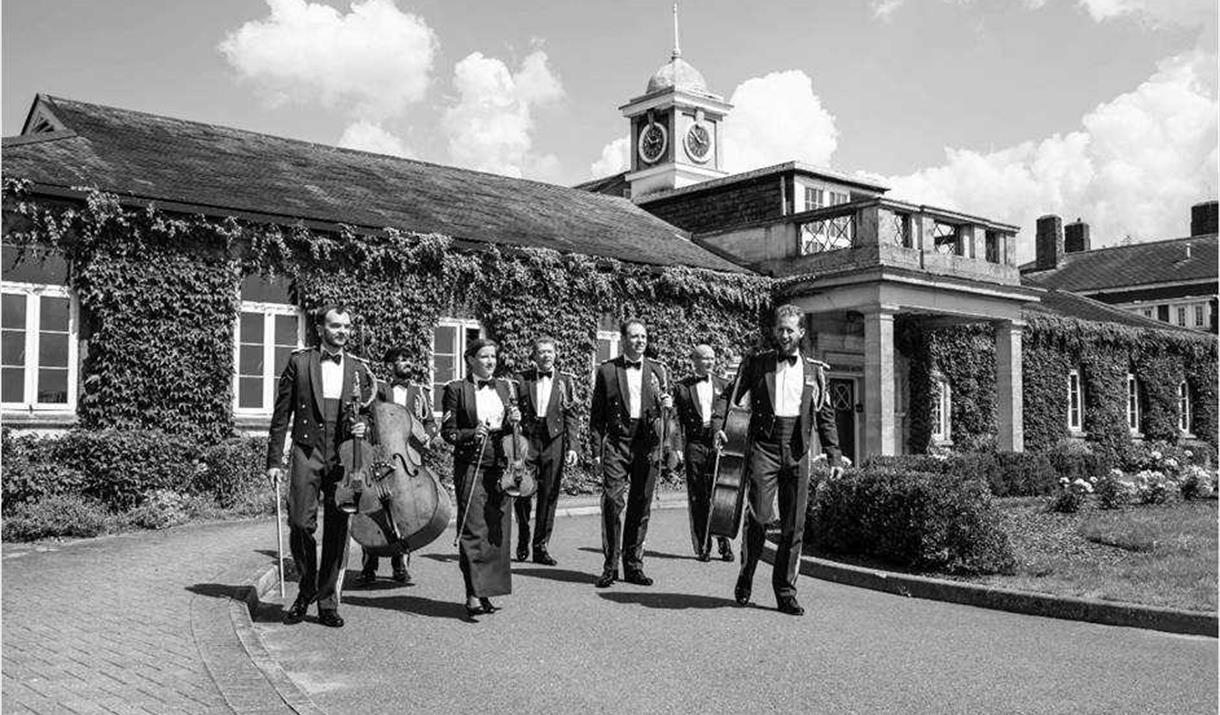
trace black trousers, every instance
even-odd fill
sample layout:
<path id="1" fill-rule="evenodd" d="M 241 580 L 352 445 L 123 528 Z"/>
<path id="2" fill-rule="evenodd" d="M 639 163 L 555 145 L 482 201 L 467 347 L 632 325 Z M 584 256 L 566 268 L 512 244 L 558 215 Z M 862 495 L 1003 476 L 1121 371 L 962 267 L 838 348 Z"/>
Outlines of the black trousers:
<path id="1" fill-rule="evenodd" d="M 299 444 L 293 443 L 290 473 L 289 498 L 290 549 L 300 575 L 299 597 L 318 601 L 319 608 L 336 609 L 340 601 L 342 576 L 346 567 L 348 539 L 348 514 L 338 509 L 334 499 L 335 488 L 343 476 L 343 467 L 339 464 L 335 436 L 339 407 L 339 400 L 325 400 L 324 444 L 312 449 Z M 323 525 L 321 562 L 319 566 L 316 533 L 319 501 L 323 509 Z"/>
<path id="2" fill-rule="evenodd" d="M 512 497 L 504 494 L 497 488 L 503 470 L 498 463 L 497 455 L 489 439 L 481 464 L 477 470 L 476 464 L 455 459 L 454 468 L 455 495 L 457 499 L 457 523 L 463 527 L 459 535 L 459 564 L 467 597 L 487 597 L 511 594 L 510 544 L 512 521 Z"/>
<path id="3" fill-rule="evenodd" d="M 362 573 L 373 575 L 377 572 L 380 560 L 378 556 L 370 553 L 362 549 Z M 405 563 L 404 555 L 397 554 L 390 557 L 392 569 L 396 572 L 405 569 Z"/>
<path id="4" fill-rule="evenodd" d="M 553 531 L 565 457 L 565 440 L 563 434 L 553 438 L 531 437 L 531 449 L 537 456 L 537 492 L 534 499 L 536 506 L 536 518 L 532 541 L 530 524 L 531 498 L 516 498 L 514 508 L 518 529 L 518 551 L 524 551 L 527 545 L 532 545 L 535 554 L 546 550 Z"/>
<path id="5" fill-rule="evenodd" d="M 715 454 L 710 438 L 706 439 L 688 439 L 684 452 L 685 471 L 688 499 L 692 545 L 696 555 L 703 554 L 706 545 L 709 551 L 712 543 L 707 538 L 708 519 L 710 515 L 711 497 L 714 476 L 712 472 Z M 725 537 L 716 537 L 716 542 L 722 551 L 730 547 L 730 541 Z"/>
<path id="6" fill-rule="evenodd" d="M 777 598 L 795 596 L 803 539 L 804 524 L 808 495 L 808 475 L 799 463 L 804 454 L 797 454 L 792 446 L 795 441 L 794 420 L 780 418 L 771 440 L 758 439 L 754 442 L 747 468 L 748 509 L 742 546 L 741 579 L 750 583 L 761 554 L 765 536 L 765 525 L 773 520 L 772 505 L 777 496 L 781 533 L 772 575 L 772 585 Z"/>
<path id="7" fill-rule="evenodd" d="M 657 473 L 649 461 L 649 434 L 642 420 L 633 420 L 629 430 L 623 434 L 607 436 L 602 449 L 603 492 L 601 500 L 604 570 L 616 570 L 620 557 L 626 573 L 642 570 L 644 543 L 646 537 Z"/>

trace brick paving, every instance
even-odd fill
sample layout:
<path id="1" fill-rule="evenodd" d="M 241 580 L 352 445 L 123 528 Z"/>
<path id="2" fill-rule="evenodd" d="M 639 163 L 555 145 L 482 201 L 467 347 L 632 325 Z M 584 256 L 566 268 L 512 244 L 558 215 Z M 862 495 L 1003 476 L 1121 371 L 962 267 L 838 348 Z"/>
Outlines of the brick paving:
<path id="1" fill-rule="evenodd" d="M 59 544 L 30 545 L 4 544 L 2 554 L 2 673 L 0 689 L 4 713 L 139 713 L 284 712 L 288 708 L 244 647 L 229 609 L 245 607 L 239 589 L 274 562 L 275 528 L 271 519 L 211 524 Z"/>

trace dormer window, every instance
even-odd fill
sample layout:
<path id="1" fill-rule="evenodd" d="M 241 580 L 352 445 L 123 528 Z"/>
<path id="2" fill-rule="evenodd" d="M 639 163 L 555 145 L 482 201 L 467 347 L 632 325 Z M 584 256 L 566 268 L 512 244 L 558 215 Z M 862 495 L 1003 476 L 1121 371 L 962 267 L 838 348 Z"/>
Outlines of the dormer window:
<path id="1" fill-rule="evenodd" d="M 819 188 L 805 187 L 804 192 L 804 211 L 814 210 L 826 206 L 825 190 Z"/>

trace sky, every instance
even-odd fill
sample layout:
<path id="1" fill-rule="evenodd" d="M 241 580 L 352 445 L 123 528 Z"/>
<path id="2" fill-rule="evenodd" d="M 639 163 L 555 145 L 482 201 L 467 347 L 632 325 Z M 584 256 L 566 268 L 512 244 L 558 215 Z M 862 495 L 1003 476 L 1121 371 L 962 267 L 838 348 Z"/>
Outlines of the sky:
<path id="1" fill-rule="evenodd" d="M 760 4 L 726 0 L 685 0 L 679 4 L 681 55 L 704 75 L 710 89 L 735 104 L 725 123 L 726 169 L 736 172 L 793 159 L 865 176 L 891 186 L 890 196 L 1017 224 L 1019 259 L 1031 259 L 1035 218 L 1049 212 L 1091 223 L 1094 246 L 1188 235 L 1190 206 L 1217 196 L 1217 3 L 1213 0 L 774 0 Z M 673 41 L 671 0 L 354 0 L 218 0 L 183 2 L 164 0 L 5 0 L 0 7 L 0 109 L 4 136 L 17 135 L 36 92 L 567 185 L 616 172 L 625 162 L 627 123 L 617 108 L 642 93 L 651 74 L 669 59 Z"/>

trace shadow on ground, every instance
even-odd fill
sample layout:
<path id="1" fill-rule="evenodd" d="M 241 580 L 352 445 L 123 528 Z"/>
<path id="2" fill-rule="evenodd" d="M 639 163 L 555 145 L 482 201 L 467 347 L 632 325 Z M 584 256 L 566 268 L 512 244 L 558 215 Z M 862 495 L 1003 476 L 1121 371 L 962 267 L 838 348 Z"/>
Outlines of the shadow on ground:
<path id="1" fill-rule="evenodd" d="M 732 599 L 699 595 L 674 593 L 636 592 L 612 591 L 597 593 L 602 598 L 616 603 L 638 605 L 648 608 L 674 610 L 697 609 L 709 609 L 731 607 L 737 608 L 737 604 Z"/>
<path id="2" fill-rule="evenodd" d="M 467 617 L 464 604 L 454 601 L 441 601 L 420 597 L 403 595 L 388 597 L 380 597 L 374 598 L 345 594 L 343 603 L 350 606 L 376 608 L 387 610 L 398 611 L 408 614 L 465 621 Z"/>

